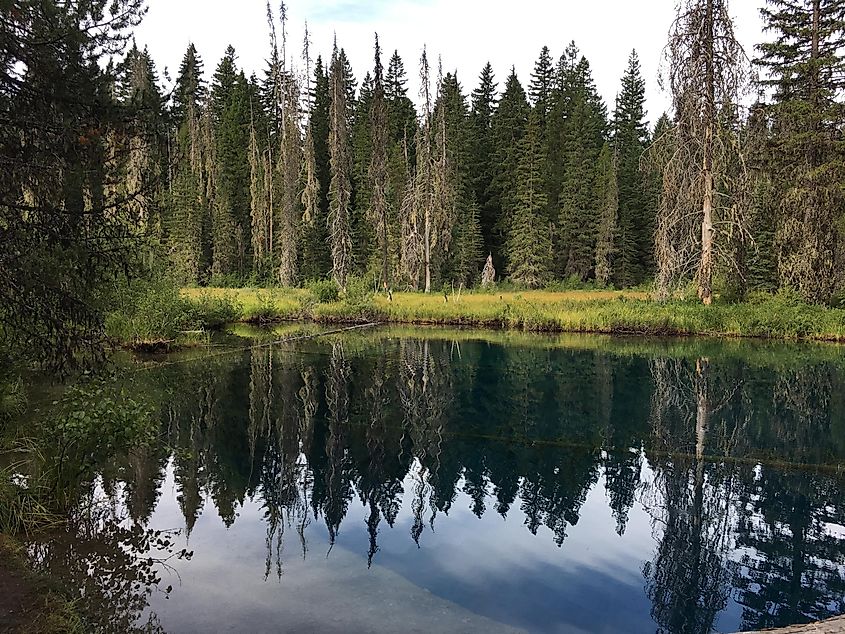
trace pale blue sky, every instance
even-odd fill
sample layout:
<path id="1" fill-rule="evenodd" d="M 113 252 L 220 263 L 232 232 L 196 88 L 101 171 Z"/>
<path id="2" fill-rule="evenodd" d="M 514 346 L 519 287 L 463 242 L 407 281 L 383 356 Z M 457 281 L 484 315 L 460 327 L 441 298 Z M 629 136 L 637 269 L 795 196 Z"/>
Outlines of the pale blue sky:
<path id="1" fill-rule="evenodd" d="M 675 0 L 522 0 L 518 3 L 492 0 L 293 0 L 288 3 L 288 55 L 300 67 L 304 20 L 309 20 L 313 57 L 330 55 L 334 33 L 348 54 L 358 82 L 372 66 L 373 33 L 378 31 L 386 57 L 397 48 L 411 77 L 411 90 L 416 93 L 419 83 L 415 77 L 423 44 L 427 44 L 432 64 L 442 55 L 444 71 L 456 70 L 466 93 L 474 89 L 481 67 L 489 60 L 493 65 L 500 87 L 512 64 L 525 86 L 542 45 L 547 45 L 556 59 L 573 38 L 591 63 L 597 87 L 611 109 L 631 49 L 638 49 L 646 81 L 649 116 L 652 123 L 669 104 L 668 97 L 659 90 L 657 82 L 663 46 L 674 15 Z M 262 72 L 269 47 L 264 0 L 148 0 L 149 14 L 137 32 L 138 45 L 148 44 L 160 71 L 166 66 L 174 76 L 188 42 L 193 40 L 205 62 L 206 71 L 210 74 L 230 42 L 247 74 Z M 764 0 L 732 0 L 731 5 L 739 37 L 750 55 L 762 36 L 758 9 Z"/>

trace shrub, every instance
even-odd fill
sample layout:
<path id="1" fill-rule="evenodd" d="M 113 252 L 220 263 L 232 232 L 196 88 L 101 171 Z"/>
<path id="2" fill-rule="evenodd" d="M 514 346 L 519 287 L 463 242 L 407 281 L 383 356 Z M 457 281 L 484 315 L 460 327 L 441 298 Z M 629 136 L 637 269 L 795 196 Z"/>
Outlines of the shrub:
<path id="1" fill-rule="evenodd" d="M 349 278 L 343 297 L 344 302 L 350 307 L 365 310 L 371 306 L 374 292 L 367 279 L 362 277 L 354 276 Z"/>
<path id="2" fill-rule="evenodd" d="M 239 320 L 243 310 L 243 305 L 230 295 L 212 295 L 208 293 L 202 293 L 197 299 L 185 302 L 189 316 L 188 324 L 195 329 L 219 329 L 227 324 Z"/>
<path id="3" fill-rule="evenodd" d="M 338 287 L 334 280 L 320 280 L 311 282 L 307 285 L 307 289 L 311 294 L 316 303 L 329 303 L 338 302 L 340 293 Z"/>
<path id="4" fill-rule="evenodd" d="M 845 288 L 842 288 L 834 293 L 831 297 L 829 301 L 830 307 L 840 309 L 845 309 Z"/>
<path id="5" fill-rule="evenodd" d="M 109 336 L 125 343 L 175 339 L 176 335 L 185 328 L 190 316 L 188 306 L 180 296 L 178 287 L 169 278 L 159 277 L 147 280 L 137 280 L 116 290 L 113 304 L 115 308 L 106 316 L 106 331 Z"/>

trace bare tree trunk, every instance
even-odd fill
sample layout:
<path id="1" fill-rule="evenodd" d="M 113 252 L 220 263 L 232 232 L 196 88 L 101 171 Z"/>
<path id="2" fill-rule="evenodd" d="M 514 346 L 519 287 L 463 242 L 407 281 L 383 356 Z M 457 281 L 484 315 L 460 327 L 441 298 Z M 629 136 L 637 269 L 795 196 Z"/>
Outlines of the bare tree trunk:
<path id="1" fill-rule="evenodd" d="M 713 222 L 712 218 L 714 195 L 713 160 L 714 145 L 715 109 L 714 48 L 714 27 L 713 0 L 707 0 L 705 24 L 706 67 L 705 122 L 705 132 L 703 166 L 704 196 L 703 205 L 701 258 L 698 279 L 698 294 L 704 305 L 710 305 L 712 301 L 713 255 Z"/>
<path id="2" fill-rule="evenodd" d="M 425 275 L 425 293 L 430 293 L 431 289 L 431 248 L 430 250 L 431 242 L 431 216 L 430 211 L 427 207 L 425 215 L 424 242 Z"/>

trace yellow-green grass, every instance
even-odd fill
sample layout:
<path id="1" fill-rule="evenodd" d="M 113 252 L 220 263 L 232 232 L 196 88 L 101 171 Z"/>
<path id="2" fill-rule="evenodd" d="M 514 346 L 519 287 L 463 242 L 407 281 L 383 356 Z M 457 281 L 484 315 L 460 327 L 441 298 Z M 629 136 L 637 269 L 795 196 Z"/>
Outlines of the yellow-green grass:
<path id="1" fill-rule="evenodd" d="M 845 310 L 806 305 L 787 298 L 761 295 L 752 302 L 737 304 L 718 303 L 709 307 L 690 301 L 655 302 L 642 292 L 616 291 L 568 291 L 482 292 L 455 294 L 394 293 L 391 301 L 383 293 L 363 300 L 317 303 L 309 291 L 300 289 L 186 289 L 183 295 L 191 301 L 206 297 L 227 297 L 237 303 L 241 321 L 308 320 L 320 322 L 353 322 L 365 320 L 399 324 L 428 324 L 487 327 L 542 332 L 580 332 L 614 334 L 665 335 L 700 335 L 845 341 Z"/>

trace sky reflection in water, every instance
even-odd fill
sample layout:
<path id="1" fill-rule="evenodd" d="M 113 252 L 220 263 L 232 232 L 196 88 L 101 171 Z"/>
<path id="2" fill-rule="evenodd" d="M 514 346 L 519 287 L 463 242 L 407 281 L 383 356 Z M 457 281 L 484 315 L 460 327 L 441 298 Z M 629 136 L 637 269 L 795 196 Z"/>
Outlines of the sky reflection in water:
<path id="1" fill-rule="evenodd" d="M 160 567 L 162 582 L 144 599 L 125 607 L 125 619 L 157 620 L 164 631 L 408 631 L 685 632 L 730 631 L 782 625 L 845 613 L 845 508 L 842 476 L 834 468 L 845 452 L 845 372 L 829 354 L 782 346 L 617 341 L 592 338 L 517 338 L 496 344 L 463 332 L 423 338 L 381 331 L 273 347 L 150 370 L 134 388 L 159 398 L 164 441 L 160 447 L 133 452 L 103 467 L 103 488 L 140 529 L 180 529 L 172 548 L 194 551 L 191 559 L 173 558 Z M 40 566 L 56 571 L 71 556 L 84 559 L 91 548 L 80 539 L 40 550 Z M 113 614 L 100 616 L 106 631 L 118 622 Z"/>

